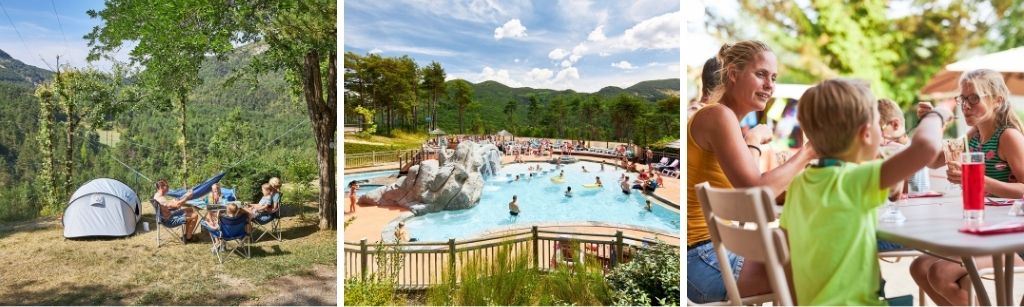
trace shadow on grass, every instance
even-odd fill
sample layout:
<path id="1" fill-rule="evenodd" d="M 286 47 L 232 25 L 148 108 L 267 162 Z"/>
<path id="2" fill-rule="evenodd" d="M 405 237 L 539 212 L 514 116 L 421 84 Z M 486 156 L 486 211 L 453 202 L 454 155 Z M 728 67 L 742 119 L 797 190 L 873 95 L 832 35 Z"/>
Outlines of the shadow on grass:
<path id="1" fill-rule="evenodd" d="M 318 225 L 313 223 L 307 224 L 301 224 L 293 225 L 282 230 L 282 239 L 286 240 L 295 239 L 299 239 L 313 234 L 319 231 Z"/>

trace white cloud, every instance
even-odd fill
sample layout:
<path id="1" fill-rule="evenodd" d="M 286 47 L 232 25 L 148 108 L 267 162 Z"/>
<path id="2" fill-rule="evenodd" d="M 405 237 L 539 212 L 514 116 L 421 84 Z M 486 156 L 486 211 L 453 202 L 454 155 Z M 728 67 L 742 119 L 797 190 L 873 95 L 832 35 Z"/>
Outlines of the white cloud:
<path id="1" fill-rule="evenodd" d="M 556 83 L 563 83 L 561 82 L 569 83 L 573 80 L 577 80 L 581 78 L 578 71 L 576 67 L 568 67 L 558 72 L 553 82 Z"/>
<path id="2" fill-rule="evenodd" d="M 517 87 L 521 85 L 520 83 L 515 81 L 511 79 L 509 71 L 505 69 L 496 70 L 486 65 L 479 76 L 479 80 L 491 80 L 496 81 L 509 86 Z"/>
<path id="3" fill-rule="evenodd" d="M 402 3 L 395 3 L 390 9 L 396 9 L 407 10 L 412 9 L 425 11 L 438 16 L 479 23 L 489 23 L 493 24 L 514 16 L 520 16 L 532 11 L 532 3 L 528 1 L 510 1 L 476 0 L 463 1 L 457 0 L 409 0 Z M 369 2 L 378 2 L 376 1 L 366 1 Z"/>
<path id="4" fill-rule="evenodd" d="M 519 63 L 520 61 L 520 59 L 516 58 L 514 59 L 514 63 Z"/>
<path id="5" fill-rule="evenodd" d="M 527 28 L 522 25 L 519 19 L 511 19 L 502 26 L 495 29 L 494 32 L 494 39 L 499 40 L 506 37 L 511 38 L 519 38 L 528 36 L 526 32 Z"/>
<path id="6" fill-rule="evenodd" d="M 598 55 L 604 57 L 610 56 L 611 54 L 612 53 L 604 52 L 599 52 Z"/>
<path id="7" fill-rule="evenodd" d="M 549 58 L 553 60 L 560 60 L 570 54 L 564 50 L 560 48 L 555 48 L 557 49 L 552 50 L 548 55 Z"/>
<path id="8" fill-rule="evenodd" d="M 378 48 L 375 48 L 367 52 L 370 54 L 378 54 L 383 52 L 384 51 Z"/>
<path id="9" fill-rule="evenodd" d="M 412 53 L 435 56 L 448 57 L 456 56 L 460 54 L 460 53 L 450 50 L 434 48 L 422 47 L 407 46 L 401 45 L 390 45 L 386 46 L 381 46 L 390 52 L 401 53 Z"/>
<path id="10" fill-rule="evenodd" d="M 617 63 L 612 63 L 611 66 L 614 67 L 626 70 L 630 70 L 635 69 L 637 68 L 627 61 L 624 60 Z"/>
<path id="11" fill-rule="evenodd" d="M 621 39 L 621 46 L 632 50 L 643 49 L 678 49 L 680 44 L 680 21 L 682 18 L 682 12 L 678 12 L 669 13 L 648 19 L 641 22 L 626 31 Z"/>
<path id="12" fill-rule="evenodd" d="M 566 68 L 572 66 L 573 63 L 570 60 L 566 59 L 561 62 L 560 65 L 562 68 Z"/>
<path id="13" fill-rule="evenodd" d="M 527 78 L 533 81 L 542 81 L 550 79 L 554 73 L 552 70 L 548 69 L 532 68 L 527 74 Z"/>
<path id="14" fill-rule="evenodd" d="M 605 25 L 601 25 L 594 29 L 588 36 L 588 40 L 591 41 L 601 41 L 606 40 L 606 36 L 603 32 L 603 26 Z"/>

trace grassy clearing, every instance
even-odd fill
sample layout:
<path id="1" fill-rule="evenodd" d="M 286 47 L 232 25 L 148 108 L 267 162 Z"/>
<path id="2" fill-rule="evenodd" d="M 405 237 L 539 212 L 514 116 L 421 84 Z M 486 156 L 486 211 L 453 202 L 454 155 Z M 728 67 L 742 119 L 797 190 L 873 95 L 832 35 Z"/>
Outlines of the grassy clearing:
<path id="1" fill-rule="evenodd" d="M 113 147 L 118 143 L 120 139 L 121 133 L 115 130 L 103 130 L 97 129 L 96 131 L 99 136 L 99 142 L 105 145 Z"/>
<path id="2" fill-rule="evenodd" d="M 431 137 L 424 133 L 409 133 L 396 131 L 393 136 L 383 136 L 373 135 L 366 137 L 355 135 L 345 135 L 344 153 L 351 154 L 376 151 L 382 151 L 412 149 L 419 148 L 422 143 Z"/>
<path id="3" fill-rule="evenodd" d="M 186 245 L 175 243 L 156 248 L 152 208 L 144 205 L 142 220 L 150 222 L 151 232 L 143 232 L 140 224 L 138 234 L 123 239 L 103 240 L 64 240 L 59 220 L 49 219 L 0 226 L 0 264 L 5 268 L 0 283 L 0 305 L 221 305 L 256 304 L 284 291 L 279 279 L 320 275 L 324 271 L 336 272 L 336 231 L 318 231 L 315 218 L 316 208 L 310 203 L 305 210 L 307 217 L 298 216 L 299 206 L 284 207 L 286 217 L 281 221 L 284 242 L 266 238 L 252 246 L 252 259 L 246 259 L 233 255 L 227 257 L 224 264 L 218 264 L 216 256 L 210 253 L 209 237 L 205 232 L 196 234 L 197 240 Z M 333 290 L 307 302 L 321 302 L 333 304 L 336 294 Z M 168 237 L 161 233 L 161 240 Z"/>

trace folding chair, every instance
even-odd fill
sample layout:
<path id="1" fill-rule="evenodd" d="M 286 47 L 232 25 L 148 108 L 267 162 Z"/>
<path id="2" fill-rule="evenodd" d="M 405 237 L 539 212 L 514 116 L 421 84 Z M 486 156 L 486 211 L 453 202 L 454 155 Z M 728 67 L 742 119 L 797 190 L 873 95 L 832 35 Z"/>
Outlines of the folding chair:
<path id="1" fill-rule="evenodd" d="M 282 241 L 282 237 L 279 224 L 281 219 L 281 207 L 283 207 L 283 203 L 278 203 L 273 212 L 270 212 L 266 215 L 262 215 L 263 216 L 269 216 L 270 220 L 262 220 L 259 218 L 261 215 L 257 215 L 257 217 L 252 220 L 254 227 L 254 232 L 259 231 L 260 233 L 253 242 L 259 242 L 264 236 L 268 236 L 277 239 L 278 241 Z"/>
<path id="2" fill-rule="evenodd" d="M 230 217 L 222 215 L 218 218 L 219 224 L 219 229 L 214 229 L 203 220 L 202 226 L 210 235 L 213 246 L 213 250 L 217 257 L 219 263 L 223 263 L 222 251 L 218 243 L 223 245 L 225 250 L 228 254 L 232 254 L 236 253 L 247 260 L 251 257 L 251 237 L 246 230 L 248 222 L 248 216 L 244 214 L 239 214 L 234 217 Z M 235 246 L 227 252 L 227 246 L 229 242 L 235 242 Z"/>
<path id="3" fill-rule="evenodd" d="M 161 230 L 166 232 L 170 235 L 173 240 L 178 242 L 184 244 L 184 239 L 181 231 L 174 229 L 184 226 L 180 225 L 171 227 L 165 225 L 164 220 L 165 217 L 163 217 L 160 209 L 160 205 L 158 201 L 154 199 L 150 199 L 150 203 L 155 211 L 155 225 L 157 234 L 156 239 L 157 249 L 161 246 L 160 238 Z"/>
<path id="4" fill-rule="evenodd" d="M 697 194 L 709 232 L 718 259 L 727 259 L 726 248 L 749 261 L 764 262 L 769 283 L 773 291 L 774 305 L 794 305 L 790 286 L 787 281 L 784 267 L 789 261 L 789 252 L 788 243 L 782 230 L 777 226 L 768 225 L 777 219 L 775 212 L 775 201 L 770 189 L 765 187 L 757 187 L 746 189 L 725 189 L 713 188 L 706 182 L 696 185 Z M 723 282 L 727 290 L 729 305 L 749 305 L 754 298 L 741 298 L 729 261 L 719 261 L 720 269 Z M 751 229 L 742 224 L 753 224 L 757 228 Z"/>

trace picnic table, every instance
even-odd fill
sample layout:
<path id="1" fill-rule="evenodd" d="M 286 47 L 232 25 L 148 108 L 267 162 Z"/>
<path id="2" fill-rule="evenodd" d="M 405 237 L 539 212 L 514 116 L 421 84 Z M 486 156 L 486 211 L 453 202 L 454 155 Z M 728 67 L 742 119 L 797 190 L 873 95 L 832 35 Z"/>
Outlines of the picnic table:
<path id="1" fill-rule="evenodd" d="M 912 198 L 898 207 L 907 219 L 900 223 L 878 222 L 877 237 L 934 255 L 952 258 L 959 258 L 969 274 L 970 279 L 982 305 L 992 305 L 988 294 L 982 283 L 977 267 L 972 257 L 992 256 L 995 279 L 996 304 L 1001 305 L 1013 304 L 1013 279 L 1014 253 L 1024 250 L 1024 235 L 1017 233 L 986 235 L 967 234 L 959 231 L 962 226 L 962 193 L 946 188 L 949 184 L 945 177 L 944 169 L 932 170 L 931 182 L 932 190 L 945 193 L 940 197 Z M 1007 215 L 1011 206 L 985 206 L 984 223 L 988 225 L 1010 221 L 1024 221 L 1024 217 Z"/>

